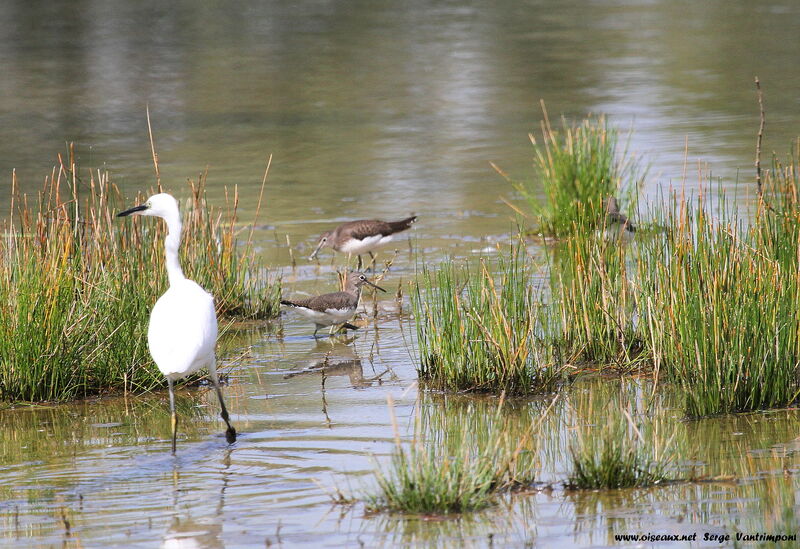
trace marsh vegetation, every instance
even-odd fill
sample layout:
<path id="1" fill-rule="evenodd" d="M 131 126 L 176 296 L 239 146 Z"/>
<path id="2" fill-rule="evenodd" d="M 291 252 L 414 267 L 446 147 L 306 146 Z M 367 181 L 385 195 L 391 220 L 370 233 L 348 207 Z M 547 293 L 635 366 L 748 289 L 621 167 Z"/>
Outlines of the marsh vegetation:
<path id="1" fill-rule="evenodd" d="M 456 392 L 502 392 L 519 395 L 558 390 L 561 384 L 591 371 L 617 375 L 643 374 L 654 379 L 654 388 L 677 394 L 685 417 L 694 418 L 791 406 L 800 396 L 800 324 L 797 311 L 800 300 L 800 267 L 797 251 L 799 219 L 797 154 L 765 171 L 752 217 L 734 208 L 725 192 L 710 183 L 697 197 L 676 193 L 642 212 L 653 230 L 630 243 L 620 231 L 607 231 L 608 215 L 600 206 L 604 197 L 619 189 L 621 176 L 632 168 L 614 146 L 615 136 L 600 119 L 565 128 L 561 138 L 544 121 L 545 147 L 537 151 L 535 164 L 550 199 L 549 209 L 532 200 L 532 209 L 551 234 L 564 237 L 546 246 L 547 260 L 537 264 L 525 246 L 515 245 L 472 266 L 447 262 L 435 268 L 422 267 L 413 300 L 420 354 L 418 375 L 427 388 Z M 573 470 L 564 482 L 567 487 L 593 489 L 649 486 L 668 479 L 673 457 L 655 452 L 646 431 L 627 412 L 585 432 L 579 430 L 570 451 Z M 442 461 L 440 444 L 398 452 L 393 462 L 395 484 L 409 486 L 421 480 L 405 478 L 401 471 L 443 472 L 432 464 Z M 456 468 L 485 489 L 492 484 L 488 472 L 470 469 L 462 456 Z M 379 477 L 384 492 L 391 490 L 386 476 Z M 429 489 L 448 484 L 428 479 Z M 525 195 L 525 187 L 514 184 Z"/>

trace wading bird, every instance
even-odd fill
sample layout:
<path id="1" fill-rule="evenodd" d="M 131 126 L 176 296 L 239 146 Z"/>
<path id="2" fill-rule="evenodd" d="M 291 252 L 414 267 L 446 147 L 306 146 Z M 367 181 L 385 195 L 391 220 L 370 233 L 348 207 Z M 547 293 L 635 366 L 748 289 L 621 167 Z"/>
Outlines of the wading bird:
<path id="1" fill-rule="evenodd" d="M 343 291 L 324 294 L 305 299 L 295 300 L 281 300 L 281 304 L 293 307 L 304 316 L 316 324 L 314 335 L 316 339 L 319 328 L 330 326 L 330 335 L 334 334 L 334 329 L 338 326 L 351 329 L 357 329 L 357 327 L 347 323 L 355 313 L 358 306 L 362 285 L 367 284 L 385 292 L 386 290 L 367 280 L 366 274 L 355 271 L 349 273 L 346 278 L 345 287 Z"/>
<path id="2" fill-rule="evenodd" d="M 626 231 L 632 233 L 636 231 L 635 227 L 625 214 L 620 212 L 619 204 L 616 198 L 610 195 L 604 202 L 604 207 L 606 214 L 606 226 L 610 228 L 614 228 L 620 232 Z"/>
<path id="3" fill-rule="evenodd" d="M 206 366 L 221 405 L 221 416 L 227 425 L 226 440 L 230 443 L 236 442 L 236 432 L 229 420 L 229 416 L 223 399 L 216 370 L 215 348 L 218 329 L 213 297 L 195 282 L 185 277 L 180 265 L 178 252 L 181 238 L 181 220 L 177 200 L 169 194 L 163 193 L 151 196 L 145 203 L 120 212 L 117 217 L 136 215 L 160 217 L 166 221 L 169 230 L 165 240 L 166 266 L 170 288 L 158 299 L 151 312 L 148 334 L 148 346 L 153 359 L 161 372 L 167 379 L 169 390 L 172 432 L 172 454 L 176 451 L 177 417 L 175 407 L 174 382 Z"/>
<path id="4" fill-rule="evenodd" d="M 320 250 L 325 247 L 332 247 L 335 251 L 358 257 L 358 269 L 362 267 L 361 254 L 368 253 L 374 262 L 373 250 L 386 244 L 392 240 L 394 234 L 408 229 L 416 222 L 417 216 L 412 216 L 402 220 L 388 222 L 379 220 L 359 220 L 343 223 L 331 231 L 327 231 L 320 236 L 315 249 L 308 260 L 314 259 Z"/>

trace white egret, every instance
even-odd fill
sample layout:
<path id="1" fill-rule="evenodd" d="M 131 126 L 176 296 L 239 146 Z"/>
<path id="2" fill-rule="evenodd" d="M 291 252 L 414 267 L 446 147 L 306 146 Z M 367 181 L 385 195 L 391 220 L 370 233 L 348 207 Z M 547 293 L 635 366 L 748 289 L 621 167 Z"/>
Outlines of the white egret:
<path id="1" fill-rule="evenodd" d="M 172 454 L 176 451 L 177 417 L 175 407 L 174 382 L 204 367 L 208 368 L 210 378 L 215 387 L 221 408 L 221 416 L 227 425 L 226 438 L 229 444 L 236 441 L 236 432 L 230 422 L 219 384 L 216 368 L 215 348 L 218 329 L 213 297 L 195 282 L 185 277 L 180 265 L 178 252 L 181 238 L 181 220 L 177 200 L 169 194 L 163 193 L 151 196 L 145 203 L 118 213 L 118 218 L 132 214 L 159 217 L 166 221 L 169 230 L 165 240 L 166 266 L 170 287 L 157 301 L 151 313 L 148 331 L 148 346 L 153 359 L 161 372 L 167 379 L 169 390 L 172 432 Z"/>

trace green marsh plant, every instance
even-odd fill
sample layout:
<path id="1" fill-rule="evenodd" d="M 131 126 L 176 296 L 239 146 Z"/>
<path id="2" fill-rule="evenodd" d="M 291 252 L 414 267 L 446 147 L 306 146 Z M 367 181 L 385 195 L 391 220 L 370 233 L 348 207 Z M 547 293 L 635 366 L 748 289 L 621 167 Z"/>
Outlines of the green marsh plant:
<path id="1" fill-rule="evenodd" d="M 590 116 L 578 124 L 570 124 L 563 118 L 560 129 L 553 129 L 543 107 L 544 117 L 541 128 L 542 136 L 539 142 L 531 133 L 530 138 L 534 148 L 534 165 L 536 176 L 535 181 L 511 181 L 517 191 L 525 198 L 539 225 L 537 232 L 545 236 L 563 237 L 578 232 L 590 231 L 601 225 L 606 213 L 605 200 L 611 196 L 620 198 L 629 211 L 636 203 L 632 200 L 644 178 L 643 170 L 624 148 L 619 148 L 619 138 L 617 130 L 610 126 L 604 116 Z"/>
<path id="2" fill-rule="evenodd" d="M 404 446 L 396 433 L 396 447 L 388 466 L 375 468 L 378 491 L 367 496 L 368 508 L 374 511 L 388 510 L 419 514 L 446 514 L 477 510 L 492 504 L 499 493 L 533 483 L 538 467 L 537 433 L 542 418 L 547 416 L 555 400 L 542 406 L 540 415 L 534 419 L 527 415 L 521 426 L 519 411 L 507 412 L 503 397 L 498 403 L 461 397 L 422 395 L 422 400 L 435 402 L 420 402 L 421 412 L 416 416 L 414 439 Z"/>
<path id="3" fill-rule="evenodd" d="M 628 369 L 640 359 L 641 343 L 635 329 L 636 301 L 633 288 L 629 278 L 627 259 L 627 246 L 618 238 L 607 238 L 604 233 L 577 233 L 552 248 L 550 268 L 553 318 L 549 332 L 551 339 L 550 344 L 561 348 L 563 354 L 573 360 L 598 366 L 613 365 L 621 369 Z"/>
<path id="4" fill-rule="evenodd" d="M 449 261 L 434 267 L 423 266 L 412 294 L 412 304 L 418 339 L 420 362 L 417 368 L 419 377 L 428 387 L 446 391 L 505 392 L 510 395 L 553 390 L 563 376 L 563 369 L 556 358 L 541 342 L 543 312 L 539 293 L 532 285 L 533 268 L 525 250 L 520 246 L 513 246 L 510 253 L 495 260 L 484 259 L 477 265 L 459 264 Z"/>
<path id="5" fill-rule="evenodd" d="M 638 270 L 641 291 L 638 300 L 644 317 L 642 338 L 647 344 L 658 375 L 662 374 L 679 388 L 684 398 L 684 408 L 689 418 L 787 406 L 797 399 L 800 358 L 800 328 L 797 311 L 800 300 L 800 274 L 795 266 L 772 257 L 780 244 L 771 250 L 760 242 L 764 223 L 772 223 L 766 217 L 747 228 L 734 214 L 720 213 L 720 220 L 711 216 L 704 200 L 695 205 L 680 201 L 667 209 L 665 223 L 670 229 L 661 239 L 654 239 L 642 248 Z M 720 196 L 717 211 L 726 212 L 724 197 Z"/>
<path id="6" fill-rule="evenodd" d="M 572 467 L 566 486 L 571 489 L 610 489 L 644 487 L 660 483 L 669 479 L 669 473 L 672 463 L 672 458 L 642 436 L 643 422 L 636 423 L 628 411 L 623 409 L 623 414 L 611 414 L 601 421 L 601 425 L 579 426 L 570 450 Z"/>

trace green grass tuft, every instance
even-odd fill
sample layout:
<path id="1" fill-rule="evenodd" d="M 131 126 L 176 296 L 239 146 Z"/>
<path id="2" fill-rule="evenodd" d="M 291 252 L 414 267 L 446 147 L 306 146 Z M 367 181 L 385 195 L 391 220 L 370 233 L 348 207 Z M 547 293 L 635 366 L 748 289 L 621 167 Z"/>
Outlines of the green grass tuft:
<path id="1" fill-rule="evenodd" d="M 639 165 L 623 150 L 618 149 L 618 132 L 609 126 L 604 116 L 587 118 L 579 124 L 568 124 L 563 118 L 561 131 L 552 128 L 545 112 L 540 143 L 531 135 L 534 151 L 535 181 L 511 181 L 515 188 L 527 201 L 539 224 L 537 232 L 549 236 L 563 237 L 574 233 L 591 231 L 603 224 L 606 214 L 604 202 L 610 195 L 620 199 L 623 210 L 632 208 L 636 204 L 629 199 L 634 196 L 644 177 Z M 540 197 L 544 187 L 544 200 Z"/>
<path id="2" fill-rule="evenodd" d="M 768 256 L 784 246 L 776 241 L 771 250 L 761 239 L 764 223 L 772 224 L 768 214 L 746 228 L 735 213 L 719 214 L 721 219 L 712 218 L 702 200 L 696 207 L 681 202 L 668 210 L 666 224 L 672 228 L 663 238 L 655 239 L 642 249 L 638 270 L 641 291 L 637 299 L 643 311 L 642 332 L 657 370 L 675 383 L 684 396 L 686 415 L 696 417 L 787 406 L 797 399 L 800 358 L 800 326 L 797 321 L 797 304 L 800 300 L 800 281 L 796 260 L 789 266 Z M 724 197 L 719 197 L 718 211 L 725 212 Z M 772 233 L 777 240 L 792 236 Z"/>
<path id="3" fill-rule="evenodd" d="M 571 448 L 572 470 L 566 483 L 568 489 L 612 489 L 650 486 L 668 480 L 668 471 L 671 465 L 671 458 L 654 454 L 654 449 L 644 441 L 640 431 L 641 425 L 637 426 L 629 416 L 609 418 L 605 425 L 579 428 L 577 438 Z"/>
<path id="4" fill-rule="evenodd" d="M 392 457 L 390 469 L 387 473 L 380 469 L 375 472 L 380 494 L 368 497 L 368 508 L 372 510 L 391 510 L 422 514 L 445 514 L 477 510 L 490 505 L 495 481 L 495 464 L 491 456 L 484 454 L 474 454 L 466 445 L 458 455 L 444 455 L 437 446 L 412 444 L 408 449 L 398 447 Z"/>
<path id="5" fill-rule="evenodd" d="M 506 392 L 511 395 L 553 390 L 563 376 L 563 370 L 556 360 L 541 343 L 541 302 L 538 292 L 531 286 L 532 266 L 524 249 L 514 246 L 508 257 L 493 261 L 483 260 L 476 266 L 446 262 L 434 268 L 423 267 L 412 298 L 420 355 L 419 378 L 432 388 L 450 391 Z"/>
<path id="6" fill-rule="evenodd" d="M 628 370 L 641 356 L 642 344 L 635 329 L 636 301 L 627 263 L 627 247 L 618 240 L 605 238 L 592 233 L 577 233 L 564 242 L 557 245 L 552 250 L 550 267 L 553 314 L 550 331 L 550 344 L 561 348 L 564 355 L 575 361 L 600 365 L 612 365 Z"/>
<path id="7" fill-rule="evenodd" d="M 378 493 L 367 494 L 367 508 L 373 511 L 396 511 L 420 514 L 447 514 L 477 510 L 493 504 L 498 493 L 521 486 L 530 485 L 538 468 L 537 433 L 542 418 L 547 416 L 552 404 L 542 409 L 535 422 L 532 417 L 517 410 L 507 413 L 503 401 L 498 404 L 472 399 L 422 395 L 422 415 L 416 418 L 414 440 L 404 447 L 397 438 L 396 447 L 388 467 L 375 469 Z M 434 399 L 435 406 L 426 405 L 425 400 Z M 439 405 L 443 397 L 444 407 Z"/>

